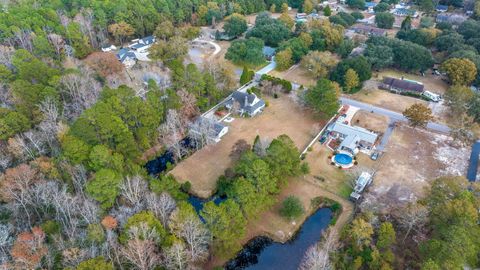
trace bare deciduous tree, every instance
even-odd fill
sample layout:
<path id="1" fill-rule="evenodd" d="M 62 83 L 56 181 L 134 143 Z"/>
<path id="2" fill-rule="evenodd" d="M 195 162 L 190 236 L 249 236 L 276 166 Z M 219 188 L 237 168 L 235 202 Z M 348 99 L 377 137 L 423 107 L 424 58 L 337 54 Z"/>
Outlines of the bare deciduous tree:
<path id="1" fill-rule="evenodd" d="M 164 145 L 172 150 L 174 155 L 175 159 L 179 159 L 185 154 L 187 150 L 181 142 L 184 136 L 185 132 L 185 127 L 179 115 L 176 110 L 168 110 L 166 120 L 158 129 L 159 133 L 159 141 Z"/>
<path id="2" fill-rule="evenodd" d="M 401 208 L 398 210 L 393 212 L 395 219 L 399 222 L 400 226 L 406 230 L 405 235 L 403 241 L 405 241 L 410 234 L 412 230 L 418 233 L 423 229 L 426 224 L 428 216 L 428 211 L 426 207 L 417 203 L 407 205 L 409 206 Z"/>
<path id="3" fill-rule="evenodd" d="M 31 189 L 33 185 L 42 181 L 38 175 L 38 171 L 26 164 L 22 164 L 16 167 L 8 169 L 2 177 L 0 192 L 2 199 L 8 202 L 12 203 L 15 218 L 19 220 L 20 224 L 27 224 L 30 228 L 33 221 L 33 215 L 36 209 L 32 209 L 31 204 L 32 194 Z"/>
<path id="4" fill-rule="evenodd" d="M 13 232 L 13 228 L 11 224 L 0 224 L 0 264 L 1 264 L 5 263 L 8 259 L 8 255 L 9 249 L 10 249 L 13 242 L 12 234 Z"/>
<path id="5" fill-rule="evenodd" d="M 304 256 L 301 264 L 299 268 L 301 270 L 330 270 L 334 269 L 330 257 L 330 253 L 336 249 L 337 245 L 337 235 L 336 230 L 330 229 L 325 232 L 324 238 L 321 244 L 311 246 L 306 252 Z"/>
<path id="6" fill-rule="evenodd" d="M 168 193 L 164 192 L 162 194 L 158 195 L 152 192 L 147 194 L 146 199 L 147 205 L 147 209 L 153 212 L 160 220 L 165 227 L 167 226 L 170 218 L 170 216 L 176 207 L 176 202 Z"/>
<path id="7" fill-rule="evenodd" d="M 31 31 L 26 29 L 20 29 L 18 30 L 13 32 L 14 36 L 13 37 L 14 42 L 20 47 L 31 52 L 33 51 L 33 48 L 31 35 Z"/>
<path id="8" fill-rule="evenodd" d="M 209 60 L 204 63 L 203 67 L 203 71 L 209 73 L 213 78 L 216 83 L 216 87 L 221 90 L 226 91 L 233 89 L 238 86 L 238 81 L 235 74 L 233 66 L 229 63 L 225 61 L 221 60 L 219 61 L 215 60 Z"/>
<path id="9" fill-rule="evenodd" d="M 199 117 L 195 122 L 190 125 L 189 136 L 195 143 L 196 149 L 200 149 L 207 145 L 213 144 L 215 143 L 214 138 L 215 134 L 216 134 L 214 126 L 215 124 L 215 120 L 209 118 L 203 117 Z"/>
<path id="10" fill-rule="evenodd" d="M 184 245 L 180 242 L 181 243 L 176 243 L 174 244 L 170 247 L 166 249 L 164 256 L 165 257 L 164 264 L 167 269 L 172 270 L 182 270 L 189 269 L 187 259 L 187 253 Z"/>
<path id="11" fill-rule="evenodd" d="M 39 108 L 43 115 L 43 120 L 38 126 L 39 130 L 43 136 L 43 140 L 48 144 L 50 151 L 53 155 L 57 155 L 60 151 L 60 147 L 59 142 L 57 138 L 62 126 L 59 122 L 59 116 L 60 116 L 58 107 L 55 101 L 50 98 L 48 98 L 39 105 Z"/>
<path id="12" fill-rule="evenodd" d="M 202 261 L 207 258 L 208 254 L 208 248 L 210 243 L 211 237 L 209 232 L 197 217 L 189 217 L 176 226 L 178 231 L 178 236 L 182 237 L 185 241 L 187 245 L 188 258 L 190 262 L 198 262 Z"/>
<path id="13" fill-rule="evenodd" d="M 54 33 L 52 33 L 47 35 L 47 37 L 50 43 L 53 47 L 55 49 L 55 53 L 59 59 L 61 57 L 64 49 L 65 43 L 65 42 L 62 36 Z"/>
<path id="14" fill-rule="evenodd" d="M 12 65 L 12 59 L 15 52 L 15 51 L 14 47 L 0 45 L 0 64 L 2 64 L 8 67 L 11 67 Z"/>
<path id="15" fill-rule="evenodd" d="M 144 208 L 145 196 L 148 192 L 148 186 L 146 181 L 140 176 L 136 175 L 137 176 L 127 176 L 123 182 L 120 186 L 121 195 L 126 199 L 130 206 L 142 209 Z"/>
<path id="16" fill-rule="evenodd" d="M 100 84 L 95 80 L 91 70 L 85 67 L 81 68 L 79 73 L 71 73 L 62 77 L 61 82 L 61 92 L 63 99 L 64 110 L 65 110 L 64 114 L 67 119 L 72 120 L 76 119 L 84 110 L 89 108 L 98 100 L 101 90 L 102 90 Z"/>
<path id="17" fill-rule="evenodd" d="M 182 105 L 181 111 L 180 112 L 180 116 L 184 125 L 189 122 L 199 114 L 199 109 L 197 105 L 197 100 L 195 96 L 195 95 L 184 90 L 178 90 L 177 94 L 181 101 Z"/>
<path id="18" fill-rule="evenodd" d="M 156 243 L 159 237 L 155 231 L 155 230 L 149 228 L 145 223 L 141 223 L 140 225 L 132 227 L 128 232 L 129 238 L 128 242 L 124 246 L 120 247 L 120 253 L 123 258 L 130 263 L 133 269 L 146 270 L 152 269 L 156 266 L 161 262 L 161 258 L 158 252 L 157 248 Z"/>

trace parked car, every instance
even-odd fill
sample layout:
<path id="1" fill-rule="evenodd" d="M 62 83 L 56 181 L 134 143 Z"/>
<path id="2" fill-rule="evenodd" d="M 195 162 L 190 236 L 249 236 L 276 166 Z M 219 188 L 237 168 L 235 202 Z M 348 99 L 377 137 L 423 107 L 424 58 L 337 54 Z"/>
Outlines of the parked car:
<path id="1" fill-rule="evenodd" d="M 371 155 L 371 159 L 373 160 L 377 160 L 379 156 L 379 152 L 375 152 Z"/>

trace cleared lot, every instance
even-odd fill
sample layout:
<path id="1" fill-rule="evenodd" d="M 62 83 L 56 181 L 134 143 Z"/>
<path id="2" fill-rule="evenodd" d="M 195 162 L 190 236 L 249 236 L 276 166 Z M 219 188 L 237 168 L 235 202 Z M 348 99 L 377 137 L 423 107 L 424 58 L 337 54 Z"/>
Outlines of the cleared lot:
<path id="1" fill-rule="evenodd" d="M 425 189 L 433 179 L 441 176 L 450 175 L 465 175 L 471 149 L 459 147 L 453 144 L 450 137 L 420 129 L 415 129 L 402 125 L 395 129 L 386 150 L 385 154 L 381 157 L 379 166 L 374 179 L 373 183 L 365 197 L 362 207 L 368 208 L 378 211 L 387 211 L 393 207 L 402 205 L 422 197 Z"/>
<path id="2" fill-rule="evenodd" d="M 348 95 L 348 97 L 355 99 L 359 101 L 367 103 L 387 109 L 401 113 L 407 108 L 412 105 L 416 103 L 420 103 L 428 106 L 428 102 L 420 99 L 407 96 L 404 96 L 388 92 L 388 91 L 378 89 L 378 82 L 374 80 L 370 80 L 365 82 L 362 90 L 352 95 Z"/>
<path id="3" fill-rule="evenodd" d="M 208 146 L 198 151 L 188 158 L 179 163 L 171 172 L 180 182 L 190 181 L 192 185 L 192 193 L 201 197 L 209 197 L 215 191 L 217 178 L 224 174 L 225 170 L 233 165 L 230 156 L 231 150 L 233 146 L 237 141 L 242 139 L 252 144 L 257 135 L 263 138 L 273 139 L 280 135 L 285 134 L 291 138 L 299 149 L 303 150 L 313 137 L 314 130 L 318 130 L 325 122 L 321 123 L 313 117 L 311 112 L 302 108 L 298 105 L 288 96 L 283 95 L 277 99 L 267 99 L 269 105 L 263 113 L 253 118 L 236 118 L 233 122 L 229 124 L 229 133 L 217 144 Z"/>

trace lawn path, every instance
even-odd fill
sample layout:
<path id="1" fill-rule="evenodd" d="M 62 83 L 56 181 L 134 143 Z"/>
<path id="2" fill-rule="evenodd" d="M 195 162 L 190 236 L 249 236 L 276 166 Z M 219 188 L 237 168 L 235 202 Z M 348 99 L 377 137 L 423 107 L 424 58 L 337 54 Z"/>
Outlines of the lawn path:
<path id="1" fill-rule="evenodd" d="M 321 196 L 328 198 L 337 202 L 342 206 L 342 212 L 338 218 L 336 223 L 333 228 L 337 231 L 337 236 L 339 236 L 341 231 L 346 224 L 349 223 L 353 216 L 354 210 L 354 205 L 353 203 L 334 193 L 325 189 L 325 188 L 318 184 L 316 179 L 311 175 L 309 175 L 304 178 L 304 180 L 313 184 L 321 188 L 319 192 Z"/>

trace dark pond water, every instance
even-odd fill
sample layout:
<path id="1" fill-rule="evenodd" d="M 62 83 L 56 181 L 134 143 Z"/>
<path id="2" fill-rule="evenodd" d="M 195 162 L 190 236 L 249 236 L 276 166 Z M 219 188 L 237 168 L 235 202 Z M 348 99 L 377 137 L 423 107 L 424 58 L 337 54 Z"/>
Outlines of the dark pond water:
<path id="1" fill-rule="evenodd" d="M 320 209 L 307 219 L 297 234 L 291 240 L 284 244 L 273 242 L 269 237 L 257 237 L 248 242 L 239 254 L 225 265 L 225 270 L 249 269 L 250 270 L 268 270 L 272 269 L 287 270 L 297 270 L 305 252 L 310 246 L 320 241 L 323 230 L 327 228 L 332 218 L 332 213 L 330 209 L 326 208 Z"/>
<path id="2" fill-rule="evenodd" d="M 226 200 L 228 198 L 217 196 L 215 195 L 208 199 L 202 199 L 191 195 L 188 199 L 188 201 L 194 208 L 198 215 L 203 208 L 204 204 L 210 201 L 212 201 L 217 205 Z M 203 222 L 205 222 L 205 220 L 199 215 L 200 220 Z"/>
<path id="3" fill-rule="evenodd" d="M 170 149 L 166 151 L 163 154 L 152 160 L 148 161 L 145 165 L 145 167 L 147 171 L 150 175 L 157 175 L 160 173 L 164 172 L 167 168 L 167 164 L 169 163 L 173 165 L 175 162 L 173 151 Z M 196 148 L 195 142 L 189 138 L 187 137 L 181 140 L 180 144 L 187 149 L 191 151 L 188 152 L 193 152 Z M 183 158 L 187 157 L 186 156 L 186 155 L 182 157 Z"/>
<path id="4" fill-rule="evenodd" d="M 194 207 L 196 212 L 198 213 L 202 210 L 205 203 L 212 201 L 217 205 L 226 200 L 226 197 L 221 197 L 215 195 L 208 199 L 202 199 L 198 197 L 192 196 L 189 197 L 188 202 Z"/>

